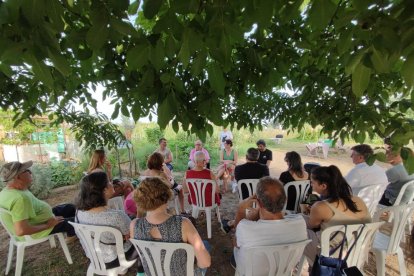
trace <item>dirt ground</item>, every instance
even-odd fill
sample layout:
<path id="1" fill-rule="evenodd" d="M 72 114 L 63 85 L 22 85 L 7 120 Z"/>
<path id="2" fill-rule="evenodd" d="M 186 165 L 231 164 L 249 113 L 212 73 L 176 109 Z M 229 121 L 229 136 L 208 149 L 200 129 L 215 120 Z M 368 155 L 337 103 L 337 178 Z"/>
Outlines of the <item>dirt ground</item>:
<path id="1" fill-rule="evenodd" d="M 75 264 L 71 265 L 67 264 L 61 249 L 49 249 L 47 244 L 36 246 L 26 249 L 23 271 L 23 275 L 85 275 L 89 263 L 78 241 L 68 246 Z M 286 164 L 283 160 L 286 152 L 291 150 L 295 150 L 301 154 L 304 162 L 317 162 L 323 165 L 329 165 L 334 164 L 338 166 L 345 175 L 353 166 L 349 156 L 350 152 L 338 154 L 334 152 L 330 152 L 327 159 L 320 159 L 313 157 L 307 157 L 305 148 L 303 143 L 294 143 L 290 142 L 277 145 L 272 144 L 267 146 L 273 151 L 273 161 L 270 167 L 270 174 L 274 177 L 279 177 L 280 173 L 286 169 Z M 220 230 L 218 222 L 215 216 L 213 216 L 212 229 L 212 237 L 209 241 L 212 246 L 212 265 L 209 269 L 207 275 L 234 275 L 234 270 L 230 265 L 229 260 L 233 250 L 230 234 L 225 234 Z M 51 206 L 61 203 L 68 202 L 72 202 L 77 193 L 77 187 L 73 186 L 71 187 L 54 191 L 47 201 Z M 226 218 L 233 219 L 238 202 L 237 194 L 227 193 L 223 195 L 222 204 L 220 211 L 222 218 Z M 0 236 L 1 243 L 0 248 L 0 260 L 4 260 L 0 263 L 0 272 L 4 273 L 7 258 L 8 238 L 4 229 L 0 229 Z M 387 259 L 387 275 L 400 275 L 396 256 L 389 256 Z M 413 255 L 403 243 L 403 248 L 406 261 L 407 275 L 414 275 L 414 270 L 413 259 L 408 257 Z M 204 216 L 200 216 L 197 221 L 197 228 L 202 238 L 207 240 L 207 235 L 206 222 Z M 365 268 L 365 275 L 376 275 L 375 263 L 375 259 L 371 253 L 368 263 Z M 125 275 L 135 275 L 137 271 L 133 268 Z M 240 159 L 240 163 L 244 162 L 244 153 L 239 152 Z M 177 173 L 175 178 L 179 179 L 182 177 L 182 173 Z M 389 165 L 380 163 L 385 169 Z M 190 206 L 186 205 L 186 210 L 190 210 Z M 11 269 L 14 270 L 14 262 Z M 308 275 L 304 273 L 301 275 Z"/>

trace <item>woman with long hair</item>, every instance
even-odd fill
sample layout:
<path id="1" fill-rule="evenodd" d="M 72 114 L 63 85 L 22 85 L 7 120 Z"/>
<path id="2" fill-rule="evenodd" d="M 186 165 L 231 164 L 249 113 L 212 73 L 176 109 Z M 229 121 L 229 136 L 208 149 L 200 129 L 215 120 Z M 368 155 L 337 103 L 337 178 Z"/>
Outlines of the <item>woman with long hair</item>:
<path id="1" fill-rule="evenodd" d="M 116 228 L 121 232 L 124 238 L 124 249 L 127 260 L 132 260 L 137 258 L 138 254 L 132 245 L 129 241 L 129 226 L 131 222 L 130 218 L 125 213 L 123 210 L 117 210 L 111 209 L 107 206 L 108 200 L 114 195 L 114 189 L 112 185 L 108 180 L 108 175 L 104 172 L 93 172 L 83 177 L 80 183 L 80 190 L 76 205 L 77 207 L 77 211 L 75 217 L 75 221 L 82 224 L 108 226 Z M 119 266 L 119 262 L 116 251 L 115 243 L 115 239 L 113 235 L 109 233 L 103 233 L 101 237 L 101 248 L 103 255 L 103 259 L 105 263 L 106 269 L 113 268 Z"/>
<path id="2" fill-rule="evenodd" d="M 309 237 L 313 241 L 306 246 L 304 254 L 308 257 L 309 263 L 313 264 L 314 259 L 318 252 L 318 247 L 320 244 L 320 232 L 328 227 L 336 225 L 367 223 L 371 221 L 371 217 L 366 205 L 361 198 L 352 195 L 352 190 L 336 166 L 332 165 L 328 167 L 318 167 L 313 169 L 311 173 L 311 184 L 314 192 L 320 194 L 322 200 L 313 204 L 311 208 L 309 217 L 305 216 L 307 223 Z M 342 235 L 336 235 L 339 236 L 331 241 L 331 246 L 337 245 L 342 239 Z"/>
<path id="3" fill-rule="evenodd" d="M 167 213 L 168 202 L 172 196 L 171 189 L 166 185 L 164 180 L 159 177 L 150 177 L 143 180 L 134 192 L 134 198 L 136 202 L 141 208 L 147 212 L 146 217 L 134 219 L 131 223 L 130 230 L 130 236 L 138 240 L 153 240 L 162 242 L 179 243 L 188 243 L 194 247 L 194 251 L 197 261 L 198 268 L 206 268 L 210 266 L 211 262 L 211 258 L 203 243 L 200 236 L 190 220 L 184 217 L 175 215 L 171 215 Z M 185 270 L 187 261 L 185 252 L 179 250 L 173 255 L 170 269 L 170 273 L 165 273 L 169 275 L 187 275 Z M 148 268 L 146 263 L 143 259 L 143 264 L 146 272 L 148 273 Z M 163 262 L 163 259 L 157 261 Z"/>
<path id="4" fill-rule="evenodd" d="M 307 180 L 309 179 L 309 174 L 305 170 L 302 163 L 300 155 L 296 151 L 292 151 L 286 153 L 284 160 L 287 164 L 288 170 L 281 173 L 279 179 L 284 185 L 290 182 L 296 181 Z M 285 209 L 295 211 L 294 209 L 296 197 L 296 191 L 295 187 L 289 187 L 287 195 L 287 205 Z"/>
<path id="5" fill-rule="evenodd" d="M 237 151 L 232 148 L 233 144 L 232 140 L 227 139 L 229 140 L 225 140 L 224 147 L 224 148 L 220 153 L 220 164 L 218 168 L 217 180 L 218 179 L 222 179 L 223 181 L 223 192 L 226 193 L 228 184 L 230 181 L 234 181 L 234 170 L 236 166 L 238 158 L 238 154 Z"/>
<path id="6" fill-rule="evenodd" d="M 106 172 L 110 181 L 112 181 L 112 168 L 111 164 L 107 158 L 104 149 L 99 149 L 101 150 L 95 150 L 93 154 L 92 155 L 89 166 L 86 174 L 90 174 L 94 172 Z"/>
<path id="7" fill-rule="evenodd" d="M 184 193 L 182 189 L 182 185 L 178 185 L 171 176 L 168 175 L 169 170 L 165 168 L 164 161 L 164 157 L 159 152 L 155 152 L 149 156 L 147 162 L 147 170 L 141 173 L 141 178 L 154 177 L 159 177 L 164 180 L 167 184 L 174 192 L 178 196 L 180 205 L 181 212 L 183 213 L 185 212 L 184 207 Z"/>

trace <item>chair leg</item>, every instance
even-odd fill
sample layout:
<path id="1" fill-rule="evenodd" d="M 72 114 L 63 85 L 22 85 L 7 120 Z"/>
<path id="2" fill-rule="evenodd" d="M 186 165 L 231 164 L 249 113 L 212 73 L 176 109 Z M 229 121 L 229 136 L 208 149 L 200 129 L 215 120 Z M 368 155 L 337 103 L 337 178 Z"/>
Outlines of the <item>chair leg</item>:
<path id="1" fill-rule="evenodd" d="M 198 208 L 197 208 L 193 206 L 192 211 L 192 215 L 196 220 L 198 217 L 199 212 Z"/>
<path id="2" fill-rule="evenodd" d="M 73 264 L 73 262 L 68 248 L 66 242 L 62 233 L 58 233 L 57 236 L 66 258 L 69 264 Z"/>
<path id="3" fill-rule="evenodd" d="M 217 218 L 219 223 L 221 223 L 221 216 L 220 211 L 218 205 L 216 208 Z"/>
<path id="4" fill-rule="evenodd" d="M 87 274 L 87 276 L 94 276 L 94 269 L 92 263 L 90 263 L 88 267 Z"/>
<path id="5" fill-rule="evenodd" d="M 10 240 L 9 245 L 9 249 L 7 263 L 6 270 L 5 274 L 7 275 L 8 274 L 10 270 L 13 257 L 14 249 L 14 244 L 12 240 Z"/>
<path id="6" fill-rule="evenodd" d="M 385 276 L 385 263 L 386 253 L 383 251 L 375 251 L 374 254 L 375 254 L 376 262 L 377 276 Z"/>
<path id="7" fill-rule="evenodd" d="M 407 275 L 406 270 L 405 262 L 404 258 L 404 254 L 400 246 L 397 251 L 397 255 L 399 264 L 400 274 L 401 276 L 405 276 Z"/>
<path id="8" fill-rule="evenodd" d="M 54 235 L 50 235 L 49 237 L 49 241 L 51 248 L 56 248 L 56 244 Z"/>
<path id="9" fill-rule="evenodd" d="M 15 272 L 15 276 L 20 276 L 22 271 L 23 263 L 24 259 L 24 255 L 25 247 L 23 246 L 17 246 L 16 264 Z"/>
<path id="10" fill-rule="evenodd" d="M 206 215 L 207 229 L 208 235 L 208 239 L 211 239 L 212 234 L 211 219 L 211 209 L 209 208 L 205 210 Z"/>

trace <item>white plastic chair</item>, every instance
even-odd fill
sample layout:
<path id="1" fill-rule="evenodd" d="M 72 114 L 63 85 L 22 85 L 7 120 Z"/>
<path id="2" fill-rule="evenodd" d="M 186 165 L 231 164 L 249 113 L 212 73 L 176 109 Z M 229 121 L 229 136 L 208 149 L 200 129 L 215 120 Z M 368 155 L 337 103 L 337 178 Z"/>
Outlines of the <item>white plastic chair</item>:
<path id="1" fill-rule="evenodd" d="M 368 255 L 372 245 L 375 234 L 379 227 L 385 222 L 373 222 L 375 223 L 359 224 L 352 224 L 346 226 L 346 239 L 347 241 L 345 249 L 343 253 L 343 258 L 345 258 L 346 253 L 348 253 L 350 246 L 354 245 L 348 256 L 347 263 L 348 267 L 352 266 L 356 266 L 362 271 L 364 265 L 368 258 Z M 344 233 L 345 229 L 345 225 L 338 225 L 329 227 L 322 231 L 321 236 L 321 255 L 326 256 L 330 256 L 330 240 L 333 235 L 338 232 Z M 359 233 L 359 237 L 356 243 L 354 244 L 355 239 Z"/>
<path id="2" fill-rule="evenodd" d="M 219 207 L 216 203 L 215 199 L 216 183 L 212 180 L 207 179 L 203 179 L 187 178 L 186 181 L 191 198 L 195 198 L 196 202 L 192 202 L 192 215 L 194 218 L 198 218 L 198 214 L 200 210 L 204 210 L 206 214 L 207 227 L 208 237 L 210 239 L 212 235 L 211 224 L 211 210 L 216 208 L 217 217 L 220 224 L 221 222 L 221 218 L 220 214 Z M 211 195 L 211 199 L 212 205 L 210 206 L 206 206 L 206 187 L 210 186 L 211 184 L 212 191 Z"/>
<path id="3" fill-rule="evenodd" d="M 376 211 L 378 206 L 378 202 L 379 202 L 385 189 L 385 185 L 371 185 L 363 188 L 359 191 L 357 196 L 361 198 L 367 206 L 368 210 L 371 215 L 371 218 L 375 213 Z"/>
<path id="4" fill-rule="evenodd" d="M 176 214 L 180 214 L 179 207 L 179 201 L 178 196 L 174 194 L 173 201 L 174 199 L 174 207 Z M 140 181 L 143 181 L 144 179 L 152 177 L 153 176 L 141 176 L 139 177 Z"/>
<path id="5" fill-rule="evenodd" d="M 287 197 L 288 193 L 289 187 L 295 187 L 296 191 L 296 195 L 294 207 L 294 213 L 298 212 L 299 208 L 299 204 L 303 202 L 305 197 L 307 194 L 310 187 L 310 181 L 308 180 L 304 180 L 300 181 L 294 181 L 287 183 L 284 185 L 284 189 Z M 286 211 L 287 205 L 287 200 L 286 202 L 283 210 Z"/>
<path id="6" fill-rule="evenodd" d="M 125 255 L 123 245 L 123 237 L 121 233 L 118 229 L 112 227 L 106 226 L 89 225 L 69 222 L 74 228 L 78 237 L 79 238 L 87 256 L 90 260 L 90 264 L 87 271 L 87 276 L 93 276 L 94 274 L 103 275 L 111 275 L 125 274 L 129 268 L 137 261 L 135 260 L 127 261 Z M 112 269 L 106 269 L 104 260 L 103 259 L 100 238 L 103 233 L 111 233 L 115 238 L 115 245 L 120 266 Z"/>
<path id="7" fill-rule="evenodd" d="M 305 246 L 312 240 L 306 240 L 293 243 L 268 246 L 263 246 L 244 248 L 240 248 L 240 250 L 245 250 L 244 254 L 244 259 L 245 271 L 241 271 L 241 265 L 237 264 L 235 275 L 239 275 L 250 276 L 255 275 L 255 271 L 257 268 L 253 267 L 254 261 L 252 260 L 259 258 L 261 259 L 266 258 L 269 265 L 268 275 L 279 276 L 291 275 L 295 266 L 300 262 L 297 275 L 300 275 L 304 257 L 303 253 Z"/>
<path id="8" fill-rule="evenodd" d="M 399 265 L 400 271 L 400 275 L 405 276 L 406 274 L 406 270 L 403 251 L 400 246 L 401 239 L 404 234 L 404 229 L 409 217 L 413 214 L 414 210 L 414 202 L 409 204 L 404 204 L 396 206 L 387 207 L 383 209 L 376 213 L 374 217 L 374 221 L 380 221 L 381 213 L 387 212 L 393 216 L 392 222 L 392 231 L 390 235 L 379 232 L 375 235 L 374 243 L 372 250 L 374 252 L 376 259 L 377 275 L 385 275 L 385 259 L 387 255 L 392 254 L 397 254 L 398 258 Z"/>
<path id="9" fill-rule="evenodd" d="M 192 246 L 186 243 L 175 243 L 159 242 L 130 239 L 131 243 L 134 245 L 137 250 L 140 257 L 141 261 L 146 263 L 150 271 L 150 275 L 163 275 L 167 276 L 171 275 L 170 271 L 171 261 L 173 254 L 176 250 L 185 250 L 187 258 L 186 267 L 187 276 L 194 276 L 194 250 Z M 165 253 L 163 262 L 161 256 L 162 256 Z M 162 272 L 165 271 L 165 274 Z"/>
<path id="10" fill-rule="evenodd" d="M 259 181 L 259 179 L 242 179 L 237 182 L 238 187 L 239 199 L 240 203 L 243 200 L 242 195 L 242 186 L 244 186 L 247 188 L 248 194 L 249 197 L 256 193 L 257 184 Z"/>
<path id="11" fill-rule="evenodd" d="M 63 233 L 52 234 L 44 238 L 34 239 L 29 235 L 24 236 L 25 240 L 23 241 L 18 240 L 16 235 L 9 231 L 3 219 L 4 216 L 11 216 L 11 213 L 7 209 L 0 208 L 0 219 L 1 223 L 7 232 L 10 238 L 8 256 L 6 270 L 5 274 L 7 275 L 10 270 L 14 252 L 14 245 L 17 249 L 16 260 L 15 276 L 20 276 L 22 271 L 23 266 L 24 254 L 25 248 L 30 246 L 49 241 L 52 248 L 56 248 L 55 237 L 57 237 L 64 252 L 66 258 L 69 264 L 73 264 L 72 259 L 64 237 Z"/>

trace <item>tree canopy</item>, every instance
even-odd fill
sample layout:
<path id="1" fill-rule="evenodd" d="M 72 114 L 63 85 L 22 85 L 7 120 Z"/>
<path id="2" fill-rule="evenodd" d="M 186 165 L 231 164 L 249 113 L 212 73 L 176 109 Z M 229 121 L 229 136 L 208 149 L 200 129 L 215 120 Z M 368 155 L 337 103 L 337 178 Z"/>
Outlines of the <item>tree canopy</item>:
<path id="1" fill-rule="evenodd" d="M 104 97 L 112 97 L 115 108 L 113 119 L 120 113 L 135 120 L 156 113 L 159 125 L 163 128 L 170 122 L 176 131 L 180 126 L 202 136 L 213 131 L 212 124 L 254 128 L 261 125 L 264 120 L 277 120 L 287 127 L 301 128 L 306 123 L 323 126 L 322 131 L 336 138 L 352 138 L 362 143 L 368 135 L 391 136 L 392 143 L 399 146 L 408 144 L 414 137 L 414 122 L 407 112 L 414 110 L 414 1 L 410 0 L 210 0 L 148 0 L 140 1 L 118 0 L 0 0 L 0 106 L 4 109 L 11 108 L 19 112 L 15 120 L 55 111 L 57 121 L 74 119 L 72 104 L 78 100 L 85 106 L 97 107 L 91 95 L 98 84 L 105 86 Z"/>

